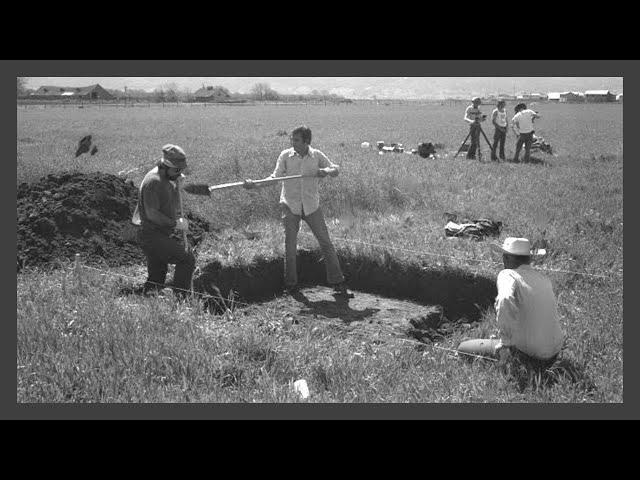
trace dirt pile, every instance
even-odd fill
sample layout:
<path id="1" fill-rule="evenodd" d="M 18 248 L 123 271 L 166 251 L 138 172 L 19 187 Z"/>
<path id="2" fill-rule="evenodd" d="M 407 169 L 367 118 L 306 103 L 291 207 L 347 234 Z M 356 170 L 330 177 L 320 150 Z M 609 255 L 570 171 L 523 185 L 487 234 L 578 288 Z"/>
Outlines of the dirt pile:
<path id="1" fill-rule="evenodd" d="M 18 186 L 17 195 L 17 270 L 30 266 L 53 264 L 58 260 L 72 259 L 76 253 L 81 253 L 84 262 L 111 267 L 145 262 L 144 255 L 136 240 L 128 235 L 132 229 L 131 218 L 138 198 L 138 189 L 133 182 L 114 175 L 96 172 L 87 174 L 79 173 L 66 173 L 49 175 L 32 184 L 23 183 Z M 209 231 L 209 223 L 187 211 L 186 216 L 190 222 L 189 241 L 194 247 L 202 240 L 204 233 Z"/>

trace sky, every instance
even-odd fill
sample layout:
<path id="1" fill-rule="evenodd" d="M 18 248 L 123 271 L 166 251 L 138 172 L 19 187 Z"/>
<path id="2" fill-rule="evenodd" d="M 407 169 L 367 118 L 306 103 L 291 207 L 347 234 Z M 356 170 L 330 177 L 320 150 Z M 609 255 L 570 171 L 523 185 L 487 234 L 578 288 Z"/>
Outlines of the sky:
<path id="1" fill-rule="evenodd" d="M 123 90 L 125 86 L 129 89 L 139 89 L 150 91 L 174 83 L 181 89 L 197 90 L 204 85 L 209 86 L 220 85 L 235 93 L 247 93 L 255 83 L 267 83 L 273 89 L 282 94 L 306 94 L 315 90 L 338 94 L 350 98 L 395 98 L 402 99 L 445 98 L 455 96 L 469 96 L 505 93 L 510 94 L 528 92 L 537 92 L 542 93 L 568 91 L 580 91 L 600 89 L 622 94 L 623 88 L 623 77 L 617 77 L 28 77 L 27 87 L 35 89 L 45 85 L 66 87 L 99 84 L 105 88 Z"/>

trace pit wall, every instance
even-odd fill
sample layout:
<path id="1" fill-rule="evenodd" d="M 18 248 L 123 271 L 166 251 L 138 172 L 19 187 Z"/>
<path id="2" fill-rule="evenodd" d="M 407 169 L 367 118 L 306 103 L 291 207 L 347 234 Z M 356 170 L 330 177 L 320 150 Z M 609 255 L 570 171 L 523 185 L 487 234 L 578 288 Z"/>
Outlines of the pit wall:
<path id="1" fill-rule="evenodd" d="M 497 293 L 495 279 L 450 267 L 434 269 L 415 264 L 402 263 L 391 258 L 382 260 L 338 251 L 338 255 L 349 289 L 389 297 L 411 300 L 421 304 L 442 306 L 446 317 L 454 321 L 463 317 L 469 321 L 480 320 L 483 311 L 492 306 Z M 267 300 L 281 294 L 284 288 L 283 281 L 284 260 L 280 258 L 263 259 L 259 257 L 249 265 L 241 267 L 223 266 L 217 261 L 212 261 L 201 267 L 202 273 L 207 279 L 217 285 L 224 297 L 228 298 L 232 289 L 239 301 L 258 301 Z M 299 283 L 303 286 L 314 285 L 327 285 L 325 265 L 318 250 L 302 250 L 298 252 L 297 262 Z"/>

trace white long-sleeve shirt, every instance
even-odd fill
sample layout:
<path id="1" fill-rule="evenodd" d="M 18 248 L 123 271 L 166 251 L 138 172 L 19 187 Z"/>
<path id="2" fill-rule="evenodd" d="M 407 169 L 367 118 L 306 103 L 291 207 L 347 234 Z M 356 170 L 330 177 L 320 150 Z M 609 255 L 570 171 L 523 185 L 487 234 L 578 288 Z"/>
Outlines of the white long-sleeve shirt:
<path id="1" fill-rule="evenodd" d="M 495 303 L 497 321 L 502 345 L 514 347 L 528 355 L 543 360 L 549 359 L 561 351 L 564 335 L 560 326 L 556 300 L 550 280 L 541 273 L 528 265 L 522 265 L 515 269 L 504 269 L 498 274 L 497 281 L 498 294 Z"/>
<path id="2" fill-rule="evenodd" d="M 330 161 L 326 155 L 319 150 L 309 147 L 307 154 L 302 158 L 292 147 L 285 150 L 279 155 L 274 172 L 270 177 L 277 177 L 295 175 L 313 175 L 313 177 L 290 180 L 283 182 L 280 199 L 280 203 L 286 204 L 295 215 L 301 215 L 304 210 L 304 215 L 309 215 L 319 208 L 319 195 L 318 186 L 320 178 L 315 176 L 319 168 L 331 167 L 336 169 L 340 167 Z"/>

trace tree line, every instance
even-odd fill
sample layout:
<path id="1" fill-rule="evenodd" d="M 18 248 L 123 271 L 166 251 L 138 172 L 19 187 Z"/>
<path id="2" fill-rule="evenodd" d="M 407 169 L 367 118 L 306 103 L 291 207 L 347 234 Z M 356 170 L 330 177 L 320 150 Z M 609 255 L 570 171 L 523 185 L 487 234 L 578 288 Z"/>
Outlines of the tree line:
<path id="1" fill-rule="evenodd" d="M 212 101 L 275 101 L 292 102 L 301 101 L 350 102 L 350 100 L 341 95 L 330 93 L 326 90 L 313 90 L 307 94 L 283 94 L 276 91 L 267 83 L 255 83 L 248 93 L 232 93 L 226 87 L 218 85 L 210 87 L 214 93 Z M 118 100 L 127 101 L 162 102 L 172 103 L 197 101 L 195 92 L 187 87 L 180 87 L 175 83 L 167 83 L 157 87 L 152 91 L 124 87 L 123 89 L 105 89 Z M 28 77 L 17 77 L 17 97 L 24 97 L 37 90 L 26 88 Z"/>

